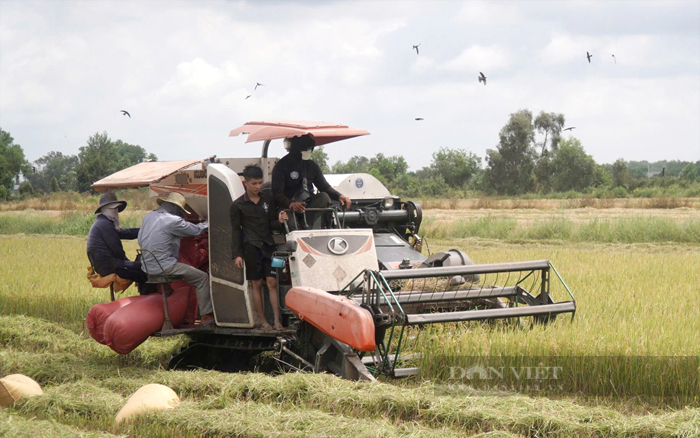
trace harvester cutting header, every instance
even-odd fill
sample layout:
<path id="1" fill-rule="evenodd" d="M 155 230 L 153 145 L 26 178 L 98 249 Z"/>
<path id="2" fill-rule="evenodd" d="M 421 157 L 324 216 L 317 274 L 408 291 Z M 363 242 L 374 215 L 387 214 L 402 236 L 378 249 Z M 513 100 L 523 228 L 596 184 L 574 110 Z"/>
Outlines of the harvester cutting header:
<path id="1" fill-rule="evenodd" d="M 231 131 L 229 136 L 248 135 L 246 143 L 263 141 L 260 158 L 207 158 L 183 161 L 141 163 L 97 181 L 92 187 L 98 191 L 149 186 L 152 198 L 164 198 L 175 192 L 182 194 L 193 213 L 188 219 L 194 222 L 208 221 L 208 245 L 198 247 L 198 268 L 208 272 L 215 323 L 210 325 L 181 325 L 183 318 L 171 318 L 170 313 L 187 313 L 174 308 L 163 287 L 164 328 L 144 335 L 165 336 L 187 333 L 191 343 L 171 359 L 171 367 L 210 367 L 229 369 L 247 358 L 264 351 L 275 351 L 279 360 L 290 367 L 337 374 L 345 378 L 371 380 L 380 374 L 398 378 L 416 372 L 416 367 L 398 367 L 408 326 L 422 327 L 428 324 L 512 318 L 531 318 L 535 322 L 547 323 L 561 313 L 575 313 L 575 300 L 551 263 L 546 260 L 475 265 L 463 251 L 454 250 L 423 256 L 420 232 L 422 212 L 419 204 L 393 195 L 370 174 L 327 175 L 323 180 L 288 169 L 284 161 L 267 155 L 273 140 L 307 145 L 301 154 L 315 147 L 370 133 L 343 125 L 311 122 L 264 121 L 248 123 Z M 289 215 L 280 231 L 275 232 L 271 267 L 275 273 L 283 330 L 261 330 L 257 327 L 251 285 L 245 269 L 237 266 L 232 257 L 231 204 L 246 192 L 240 176 L 247 165 L 257 165 L 263 170 L 263 191 L 278 200 L 278 207 Z M 273 179 L 285 178 L 290 184 L 299 184 L 309 193 L 272 193 L 279 182 Z M 553 296 L 567 297 L 565 301 L 555 302 Z M 161 284 L 173 279 L 153 279 Z M 313 186 L 329 195 L 320 196 Z M 192 247 L 183 239 L 183 249 Z"/>

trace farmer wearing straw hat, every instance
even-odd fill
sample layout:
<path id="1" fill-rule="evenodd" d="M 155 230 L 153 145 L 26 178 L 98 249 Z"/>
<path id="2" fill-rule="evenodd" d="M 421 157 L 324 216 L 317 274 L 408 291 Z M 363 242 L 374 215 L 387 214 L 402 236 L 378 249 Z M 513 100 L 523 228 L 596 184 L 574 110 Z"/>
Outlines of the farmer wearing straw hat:
<path id="1" fill-rule="evenodd" d="M 157 198 L 159 208 L 145 215 L 138 236 L 138 241 L 143 253 L 143 263 L 142 270 L 151 274 L 182 275 L 187 283 L 195 287 L 198 301 L 202 324 L 212 323 L 214 319 L 211 301 L 208 274 L 192 266 L 178 262 L 180 243 L 180 237 L 196 236 L 205 233 L 209 227 L 206 222 L 196 224 L 185 221 L 184 216 L 190 212 L 185 209 L 185 197 L 179 193 L 171 192 L 167 198 Z"/>
<path id="2" fill-rule="evenodd" d="M 138 237 L 139 228 L 121 228 L 118 213 L 126 209 L 127 201 L 119 200 L 114 193 L 110 192 L 101 196 L 99 207 L 95 210 L 96 217 L 95 221 L 91 227 L 87 239 L 87 255 L 95 272 L 103 277 L 114 274 L 124 279 L 136 281 L 139 285 L 140 291 L 147 279 L 141 268 L 141 264 L 136 261 L 130 261 L 125 254 L 121 240 L 132 240 Z"/>

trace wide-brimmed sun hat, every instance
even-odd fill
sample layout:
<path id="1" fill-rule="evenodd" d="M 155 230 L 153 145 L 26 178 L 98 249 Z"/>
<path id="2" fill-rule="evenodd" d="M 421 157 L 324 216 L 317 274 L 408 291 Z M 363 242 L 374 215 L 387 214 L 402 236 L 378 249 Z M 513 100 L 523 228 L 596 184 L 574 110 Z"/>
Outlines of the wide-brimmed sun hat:
<path id="1" fill-rule="evenodd" d="M 182 209 L 185 213 L 189 214 L 192 213 L 185 208 L 186 201 L 183 195 L 179 193 L 174 192 L 170 192 L 167 198 L 158 198 L 157 201 L 158 205 L 162 205 L 163 202 L 168 202 L 176 205 Z"/>
<path id="2" fill-rule="evenodd" d="M 123 201 L 118 200 L 116 195 L 112 192 L 108 192 L 101 196 L 100 201 L 99 207 L 96 209 L 95 214 L 100 213 L 101 208 L 107 206 L 114 206 L 118 205 L 118 211 L 120 212 L 124 210 L 127 206 L 127 202 L 122 200 Z"/>

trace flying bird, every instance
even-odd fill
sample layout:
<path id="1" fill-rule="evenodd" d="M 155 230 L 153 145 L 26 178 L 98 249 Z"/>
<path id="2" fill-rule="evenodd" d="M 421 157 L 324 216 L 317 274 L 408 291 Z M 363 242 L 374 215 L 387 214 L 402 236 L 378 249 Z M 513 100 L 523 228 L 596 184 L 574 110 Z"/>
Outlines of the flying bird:
<path id="1" fill-rule="evenodd" d="M 616 58 L 614 54 L 611 54 L 611 55 L 613 58 L 615 62 L 616 65 Z"/>
<path id="2" fill-rule="evenodd" d="M 594 55 L 591 55 L 587 50 L 587 57 L 589 64 L 591 61 L 591 57 Z"/>
<path id="3" fill-rule="evenodd" d="M 419 54 L 419 50 L 418 48 L 421 44 L 420 42 L 418 45 L 414 45 L 412 46 L 414 50 L 415 48 L 417 55 Z"/>
<path id="4" fill-rule="evenodd" d="M 252 96 L 253 95 L 247 95 L 244 100 L 246 100 Z"/>
<path id="5" fill-rule="evenodd" d="M 481 71 L 480 73 L 480 77 L 479 75 L 478 80 L 479 82 L 483 82 L 484 85 L 486 85 L 486 77 Z"/>
<path id="6" fill-rule="evenodd" d="M 569 127 L 562 130 L 565 131 L 573 131 L 571 130 L 576 129 L 576 127 Z"/>
<path id="7" fill-rule="evenodd" d="M 121 110 L 121 113 L 126 116 L 130 116 L 128 117 L 131 118 L 130 113 L 125 110 Z"/>
<path id="8" fill-rule="evenodd" d="M 418 117 L 420 118 L 415 118 L 416 121 L 422 121 L 425 119 Z"/>
<path id="9" fill-rule="evenodd" d="M 257 82 L 256 83 L 256 87 L 255 85 L 254 92 L 258 87 L 259 86 L 264 86 L 264 84 Z"/>

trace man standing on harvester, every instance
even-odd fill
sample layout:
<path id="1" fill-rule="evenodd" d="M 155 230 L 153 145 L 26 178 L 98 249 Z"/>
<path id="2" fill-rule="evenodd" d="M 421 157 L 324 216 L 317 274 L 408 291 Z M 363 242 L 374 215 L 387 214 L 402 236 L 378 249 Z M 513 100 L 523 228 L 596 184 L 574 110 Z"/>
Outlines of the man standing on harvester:
<path id="1" fill-rule="evenodd" d="M 138 241 L 143 252 L 142 269 L 149 274 L 183 275 L 185 282 L 195 287 L 201 318 L 202 324 L 214 323 L 214 319 L 210 293 L 209 278 L 207 273 L 189 265 L 178 262 L 180 243 L 180 237 L 196 236 L 205 233 L 209 227 L 206 222 L 198 224 L 187 222 L 183 217 L 189 213 L 185 208 L 185 197 L 179 193 L 171 192 L 167 198 L 157 200 L 159 208 L 145 215 L 138 236 Z"/>
<path id="2" fill-rule="evenodd" d="M 253 298 L 260 325 L 264 331 L 272 328 L 266 320 L 262 295 L 262 285 L 265 278 L 269 293 L 270 302 L 274 315 L 274 329 L 282 330 L 281 314 L 279 303 L 276 278 L 272 271 L 271 260 L 275 247 L 272 235 L 272 229 L 280 229 L 280 225 L 288 218 L 286 212 L 282 211 L 278 216 L 273 197 L 268 194 L 261 192 L 263 181 L 263 173 L 261 168 L 255 165 L 249 165 L 244 168 L 243 175 L 246 192 L 232 203 L 230 210 L 230 215 L 232 227 L 232 255 L 237 268 L 242 269 L 245 260 L 246 278 L 253 284 Z"/>
<path id="3" fill-rule="evenodd" d="M 307 208 L 326 208 L 330 206 L 331 200 L 338 200 L 343 207 L 349 208 L 351 204 L 350 198 L 341 194 L 327 182 L 318 164 L 311 160 L 311 155 L 316 143 L 309 134 L 285 139 L 284 144 L 288 152 L 273 168 L 271 186 L 274 198 L 280 209 L 290 209 L 296 213 L 304 213 Z M 316 213 L 315 220 L 310 219 L 313 228 L 318 228 L 322 215 Z M 312 195 L 312 184 L 318 189 L 319 193 Z"/>

